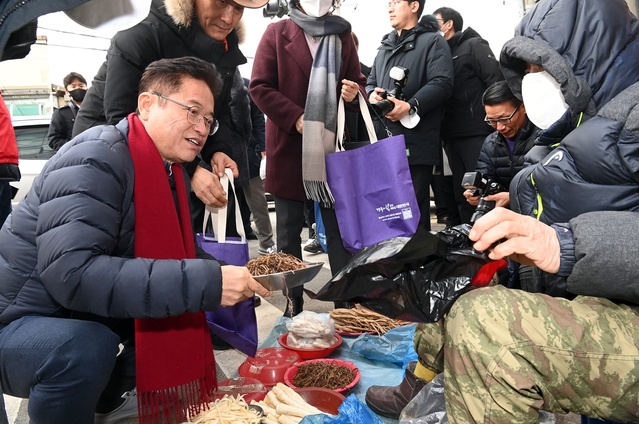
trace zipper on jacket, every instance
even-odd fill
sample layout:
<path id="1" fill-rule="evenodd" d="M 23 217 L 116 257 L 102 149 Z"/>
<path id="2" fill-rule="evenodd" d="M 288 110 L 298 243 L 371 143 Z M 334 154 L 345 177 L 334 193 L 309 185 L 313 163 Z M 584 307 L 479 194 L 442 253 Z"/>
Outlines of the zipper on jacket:
<path id="1" fill-rule="evenodd" d="M 27 3 L 28 3 L 28 0 L 22 0 L 22 1 L 17 4 L 16 4 L 9 9 L 9 11 L 2 16 L 0 18 L 0 27 L 2 26 L 7 17 L 16 11 Z"/>

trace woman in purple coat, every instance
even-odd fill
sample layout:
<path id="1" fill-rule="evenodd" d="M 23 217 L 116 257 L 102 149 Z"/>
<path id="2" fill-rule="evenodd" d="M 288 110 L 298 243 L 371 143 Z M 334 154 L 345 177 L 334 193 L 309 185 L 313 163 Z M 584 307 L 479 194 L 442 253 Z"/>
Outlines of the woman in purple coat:
<path id="1" fill-rule="evenodd" d="M 336 272 L 348 262 L 349 254 L 343 247 L 332 202 L 332 198 L 326 182 L 324 156 L 335 150 L 337 106 L 340 94 L 347 104 L 357 100 L 357 91 L 364 93 L 365 78 L 361 72 L 356 48 L 352 37 L 350 24 L 342 18 L 331 14 L 337 0 L 291 0 L 289 18 L 269 25 L 262 38 L 254 60 L 250 86 L 251 96 L 258 107 L 267 115 L 266 132 L 267 167 L 266 178 L 266 190 L 273 195 L 275 201 L 277 244 L 280 251 L 302 258 L 301 241 L 305 203 L 311 199 L 319 202 L 326 231 L 329 260 L 332 271 Z M 303 290 L 300 286 L 287 292 L 293 303 L 287 306 L 286 316 L 295 316 L 303 310 Z"/>

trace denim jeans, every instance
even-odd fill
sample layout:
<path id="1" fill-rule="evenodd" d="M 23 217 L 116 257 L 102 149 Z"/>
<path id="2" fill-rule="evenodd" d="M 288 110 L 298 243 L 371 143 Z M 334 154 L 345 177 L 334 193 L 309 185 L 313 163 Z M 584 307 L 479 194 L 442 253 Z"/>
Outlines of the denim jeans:
<path id="1" fill-rule="evenodd" d="M 35 316 L 27 316 L 0 327 L 0 382 L 3 392 L 12 396 L 29 399 L 28 410 L 31 424 L 62 423 L 93 424 L 96 405 L 114 369 L 119 349 L 120 337 L 103 324 L 91 321 Z"/>

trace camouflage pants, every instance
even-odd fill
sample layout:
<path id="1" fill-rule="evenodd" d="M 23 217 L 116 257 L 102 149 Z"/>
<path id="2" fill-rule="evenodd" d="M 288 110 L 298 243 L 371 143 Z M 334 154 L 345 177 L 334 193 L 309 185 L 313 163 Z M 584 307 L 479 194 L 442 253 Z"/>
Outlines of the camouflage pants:
<path id="1" fill-rule="evenodd" d="M 447 411 L 451 423 L 538 423 L 538 409 L 559 413 L 571 412 L 624 423 L 639 423 L 639 307 L 616 304 L 605 299 L 581 296 L 572 301 L 496 286 L 471 291 L 458 299 L 445 319 L 435 324 L 420 324 L 417 328 L 414 344 L 421 363 L 436 371 L 445 371 L 445 390 Z"/>

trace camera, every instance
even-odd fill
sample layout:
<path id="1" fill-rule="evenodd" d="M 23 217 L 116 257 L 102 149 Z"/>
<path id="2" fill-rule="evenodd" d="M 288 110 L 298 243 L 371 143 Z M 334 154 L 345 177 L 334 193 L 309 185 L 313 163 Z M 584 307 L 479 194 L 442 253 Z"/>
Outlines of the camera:
<path id="1" fill-rule="evenodd" d="M 389 97 L 394 97 L 400 100 L 405 100 L 402 91 L 406 84 L 409 71 L 408 69 L 400 66 L 395 66 L 389 71 L 389 75 L 393 81 L 395 87 L 390 91 L 384 91 L 379 94 L 384 99 L 376 103 L 372 103 L 371 107 L 380 118 L 386 115 L 393 109 L 395 104 L 387 98 Z"/>
<path id="2" fill-rule="evenodd" d="M 289 6 L 287 0 L 269 0 L 265 6 L 263 10 L 263 16 L 266 18 L 272 18 L 276 16 L 279 18 L 281 18 L 289 12 Z"/>
<path id="3" fill-rule="evenodd" d="M 471 224 L 476 222 L 480 218 L 495 207 L 496 203 L 495 201 L 486 201 L 484 197 L 503 192 L 508 190 L 492 179 L 484 177 L 481 172 L 466 172 L 462 180 L 462 185 L 465 189 L 473 191 L 473 197 L 480 196 L 480 199 L 474 213 L 471 218 Z"/>

